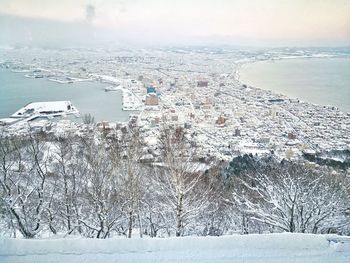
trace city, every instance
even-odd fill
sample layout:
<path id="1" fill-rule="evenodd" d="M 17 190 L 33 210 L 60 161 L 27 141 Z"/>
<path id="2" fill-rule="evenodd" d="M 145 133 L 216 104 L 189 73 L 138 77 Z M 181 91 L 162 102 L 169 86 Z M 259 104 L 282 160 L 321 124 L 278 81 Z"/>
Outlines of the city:
<path id="1" fill-rule="evenodd" d="M 216 0 L 146 0 L 0 0 L 0 263 L 33 262 L 87 262 L 164 263 L 229 262 L 252 263 L 274 262 L 295 263 L 349 263 L 350 254 L 350 0 Z"/>
<path id="2" fill-rule="evenodd" d="M 51 81 L 52 77 L 74 81 L 94 81 L 106 83 L 106 92 L 122 91 L 123 102 L 122 109 L 137 117 L 137 122 L 150 149 L 154 154 L 157 147 L 155 143 L 160 126 L 165 123 L 185 128 L 197 149 L 198 157 L 206 159 L 213 157 L 226 161 L 242 154 L 274 154 L 280 159 L 299 159 L 304 153 L 311 154 L 349 150 L 350 144 L 349 130 L 350 124 L 350 113 L 339 111 L 337 107 L 316 105 L 241 83 L 239 77 L 239 69 L 245 64 L 265 60 L 285 59 L 299 57 L 324 57 L 345 56 L 339 52 L 300 50 L 271 50 L 255 52 L 242 52 L 238 50 L 202 49 L 180 49 L 175 48 L 156 50 L 120 50 L 106 51 L 97 49 L 89 51 L 88 55 L 83 58 L 83 51 L 75 50 L 55 50 L 56 57 L 46 58 L 48 51 L 41 49 L 9 51 L 2 57 L 1 66 L 16 72 L 36 74 Z M 75 124 L 65 120 L 52 124 L 49 120 L 41 119 L 30 125 L 38 130 L 50 126 L 55 133 L 55 125 L 58 131 L 66 125 L 76 127 L 76 131 L 87 129 L 81 124 Z M 25 121 L 11 124 L 12 118 L 1 119 L 3 136 L 15 133 L 27 132 L 28 128 Z M 25 56 L 17 55 L 26 52 Z"/>

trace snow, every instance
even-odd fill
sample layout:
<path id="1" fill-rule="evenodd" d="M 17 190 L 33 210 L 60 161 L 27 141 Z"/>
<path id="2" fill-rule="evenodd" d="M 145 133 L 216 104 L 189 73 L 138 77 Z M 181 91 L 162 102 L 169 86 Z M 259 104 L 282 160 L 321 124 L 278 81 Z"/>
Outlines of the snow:
<path id="1" fill-rule="evenodd" d="M 32 110 L 35 112 L 67 112 L 65 113 L 73 112 L 77 112 L 70 101 L 49 101 L 47 102 L 34 102 L 27 105 L 12 115 L 12 117 L 21 117 L 26 114 L 27 110 Z M 68 106 L 70 106 L 70 109 L 68 109 Z"/>
<path id="2" fill-rule="evenodd" d="M 318 263 L 327 262 L 350 262 L 350 240 L 346 238 L 339 242 L 339 237 L 332 235 L 294 234 L 284 233 L 282 234 L 268 234 L 238 235 L 215 237 L 153 238 L 134 239 L 112 238 L 103 240 L 78 238 L 29 240 L 19 239 L 0 239 L 0 262 L 123 262 L 183 262 L 258 262 L 301 262 L 305 263 L 312 262 Z M 336 242 L 329 242 L 330 238 Z"/>
<path id="3" fill-rule="evenodd" d="M 19 120 L 12 118 L 1 118 L 0 121 L 0 123 L 3 123 L 7 125 L 15 123 L 15 122 Z"/>

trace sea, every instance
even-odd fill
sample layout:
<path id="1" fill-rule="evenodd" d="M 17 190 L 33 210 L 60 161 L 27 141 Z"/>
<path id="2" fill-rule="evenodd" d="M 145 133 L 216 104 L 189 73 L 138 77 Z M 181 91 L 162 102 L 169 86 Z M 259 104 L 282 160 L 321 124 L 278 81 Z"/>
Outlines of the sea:
<path id="1" fill-rule="evenodd" d="M 270 61 L 264 61 L 246 64 L 240 69 L 240 80 L 249 85 L 273 91 L 293 98 L 297 98 L 314 104 L 335 106 L 346 112 L 350 112 L 350 58 L 295 58 Z M 89 81 L 61 84 L 44 79 L 34 79 L 26 78 L 23 73 L 14 73 L 7 69 L 0 69 L 0 118 L 6 118 L 30 102 L 46 101 L 69 100 L 75 105 L 82 115 L 90 113 L 98 121 L 127 121 L 130 113 L 122 110 L 122 95 L 121 91 L 104 92 L 104 88 L 109 85 L 98 82 Z"/>
<path id="2" fill-rule="evenodd" d="M 7 118 L 21 108 L 31 102 L 68 100 L 71 101 L 76 108 L 80 111 L 81 117 L 85 114 L 90 114 L 94 117 L 95 121 L 108 121 L 112 122 L 127 121 L 130 113 L 122 110 L 122 91 L 115 91 L 105 92 L 104 89 L 110 85 L 98 82 L 90 81 L 77 82 L 66 84 L 57 83 L 44 78 L 36 79 L 25 78 L 24 73 L 15 73 L 7 69 L 0 69 L 0 118 Z"/>
<path id="3" fill-rule="evenodd" d="M 341 110 L 345 112 L 350 112 L 350 58 L 345 57 L 339 58 L 300 58 L 273 60 L 256 62 L 243 65 L 239 72 L 241 82 L 253 86 L 263 89 L 270 90 L 276 93 L 285 95 L 291 98 L 298 98 L 304 101 L 315 104 L 336 106 Z"/>

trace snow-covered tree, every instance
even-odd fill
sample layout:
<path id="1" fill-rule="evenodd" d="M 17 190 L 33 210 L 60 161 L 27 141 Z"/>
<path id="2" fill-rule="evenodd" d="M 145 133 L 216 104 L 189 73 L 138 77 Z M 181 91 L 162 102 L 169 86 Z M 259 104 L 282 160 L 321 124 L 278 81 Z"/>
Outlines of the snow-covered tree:
<path id="1" fill-rule="evenodd" d="M 108 140 L 108 145 L 113 166 L 118 178 L 120 197 L 123 203 L 121 210 L 126 223 L 126 234 L 128 238 L 131 238 L 133 229 L 136 221 L 140 230 L 140 234 L 142 237 L 142 197 L 144 193 L 143 178 L 143 170 L 140 160 L 142 156 L 142 140 L 140 137 L 138 129 L 130 127 L 120 134 L 116 133 L 116 135 Z"/>
<path id="2" fill-rule="evenodd" d="M 113 230 L 115 230 L 122 218 L 121 209 L 122 204 L 120 197 L 120 192 L 118 178 L 105 146 L 103 143 L 97 142 L 93 139 L 84 141 L 84 156 L 82 162 L 85 162 L 87 166 L 86 172 L 81 182 L 82 191 L 81 200 L 81 205 L 78 212 L 83 215 L 78 219 L 81 226 L 86 230 L 85 235 L 98 238 L 107 238 Z"/>
<path id="3" fill-rule="evenodd" d="M 186 137 L 184 130 L 180 128 L 174 129 L 166 129 L 165 127 L 160 136 L 160 140 L 163 152 L 163 161 L 158 168 L 155 167 L 153 175 L 153 187 L 157 202 L 160 208 L 159 212 L 166 223 L 168 231 L 174 230 L 176 236 L 183 236 L 186 229 L 202 211 L 208 207 L 209 201 L 210 184 L 204 185 L 205 178 L 204 173 L 206 166 L 195 161 L 195 155 Z"/>
<path id="4" fill-rule="evenodd" d="M 84 216 L 80 214 L 82 203 L 82 186 L 85 184 L 82 182 L 87 171 L 87 164 L 84 160 L 84 151 L 83 142 L 79 139 L 70 134 L 69 134 L 53 139 L 52 169 L 55 176 L 57 186 L 57 191 L 53 195 L 53 200 L 49 208 L 49 221 L 58 228 L 57 231 L 63 231 L 69 234 L 74 232 L 81 233 L 81 224 L 79 219 Z"/>
<path id="5" fill-rule="evenodd" d="M 343 174 L 331 173 L 326 169 L 321 169 L 315 170 L 302 164 L 284 162 L 283 164 L 269 166 L 245 173 L 238 176 L 233 176 L 233 183 L 234 187 L 232 192 L 233 204 L 238 205 L 241 212 L 252 220 L 265 224 L 283 231 L 292 232 L 308 232 L 315 233 L 324 232 L 330 229 L 335 229 L 343 227 L 349 221 L 345 214 L 349 198 L 347 191 L 349 186 Z"/>
<path id="6" fill-rule="evenodd" d="M 49 171 L 48 169 L 49 165 L 50 148 L 45 144 L 43 139 L 39 136 L 30 136 L 29 138 L 23 139 L 1 139 L 0 142 L 1 157 L 2 163 L 0 183 L 2 187 L 2 191 L 1 195 L 6 209 L 8 218 L 11 222 L 11 226 L 18 230 L 25 238 L 33 238 L 42 230 L 45 220 L 47 209 L 49 205 L 49 193 L 55 190 L 51 188 L 48 183 Z"/>

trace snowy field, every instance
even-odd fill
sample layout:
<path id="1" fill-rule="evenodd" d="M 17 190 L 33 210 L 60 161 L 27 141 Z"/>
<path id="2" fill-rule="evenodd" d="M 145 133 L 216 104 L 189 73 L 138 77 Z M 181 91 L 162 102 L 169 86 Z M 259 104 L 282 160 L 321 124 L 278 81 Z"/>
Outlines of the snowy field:
<path id="1" fill-rule="evenodd" d="M 350 262 L 350 243 L 348 238 L 344 243 L 329 242 L 328 238 L 334 238 L 335 236 L 326 235 L 292 234 L 284 234 L 248 235 L 244 236 L 240 235 L 216 237 L 194 237 L 155 239 L 146 238 L 142 239 L 108 239 L 104 240 L 76 238 L 70 239 L 48 239 L 34 240 L 12 239 L 0 239 L 0 262 L 31 262 L 35 263 L 46 262 L 119 262 L 136 262 L 141 263 L 148 262 L 152 263 L 163 262 L 216 262 L 240 262 L 244 263 L 255 262 L 274 262 L 278 263 L 301 262 L 305 263 L 312 262 L 318 263 L 329 262 L 335 263 L 339 262 L 346 263 Z"/>

